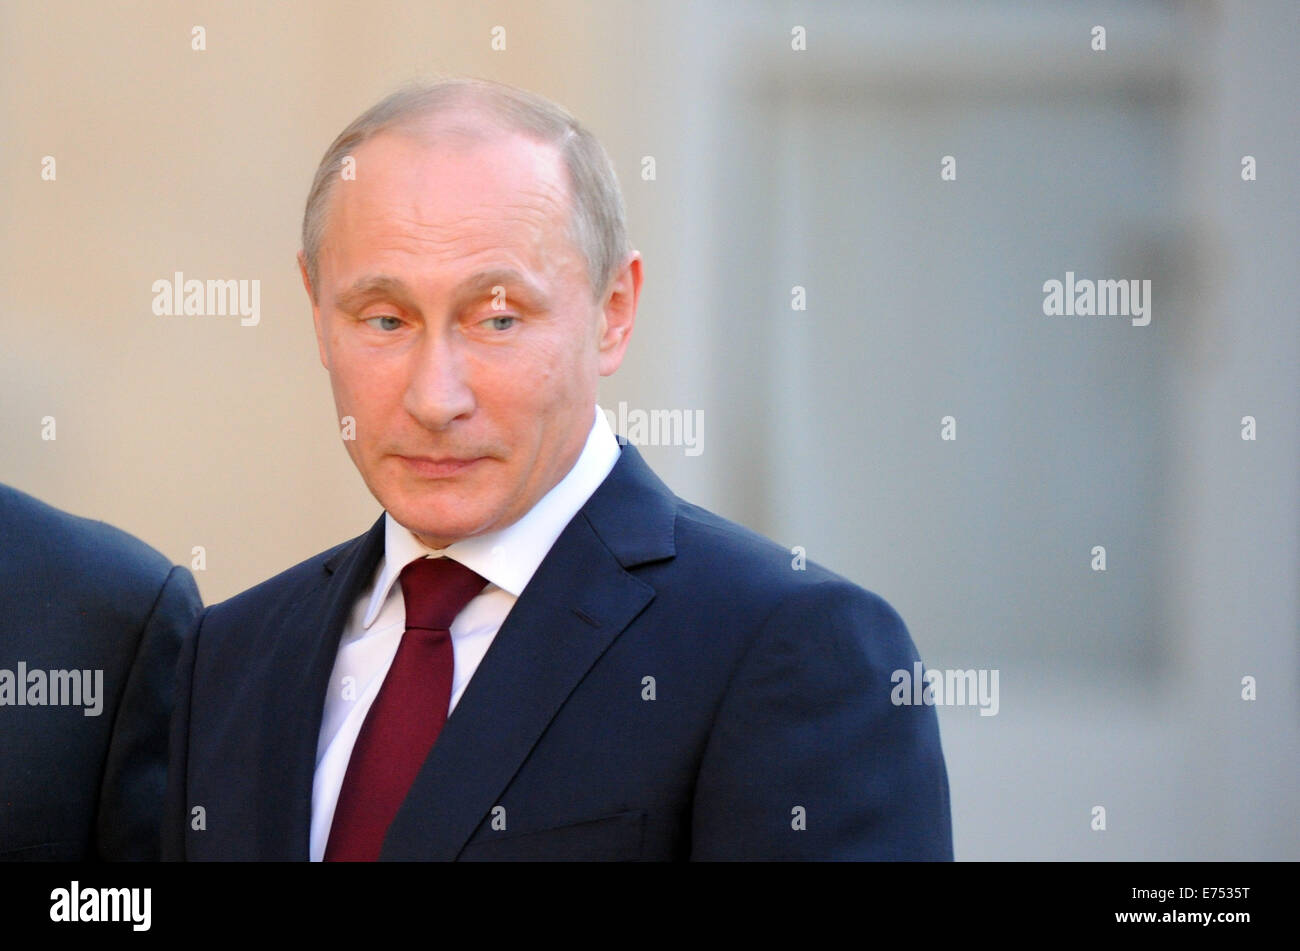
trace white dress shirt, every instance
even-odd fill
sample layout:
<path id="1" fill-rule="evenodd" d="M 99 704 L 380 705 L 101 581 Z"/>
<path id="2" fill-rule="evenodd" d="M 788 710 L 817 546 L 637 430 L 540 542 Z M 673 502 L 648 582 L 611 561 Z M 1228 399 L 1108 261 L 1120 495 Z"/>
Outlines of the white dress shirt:
<path id="1" fill-rule="evenodd" d="M 450 557 L 483 576 L 489 583 L 455 618 L 450 627 L 454 657 L 454 669 L 449 711 L 453 710 L 509 612 L 559 535 L 607 476 L 619 457 L 620 449 L 603 411 L 597 406 L 594 421 L 583 449 L 570 471 L 520 519 L 503 529 L 458 541 L 444 549 L 429 549 L 389 514 L 385 514 L 385 548 L 370 585 L 359 596 L 343 631 L 325 699 L 314 775 L 310 837 L 310 860 L 322 861 L 339 794 L 356 738 L 394 657 L 405 628 L 405 605 L 398 578 L 405 565 L 420 557 Z"/>

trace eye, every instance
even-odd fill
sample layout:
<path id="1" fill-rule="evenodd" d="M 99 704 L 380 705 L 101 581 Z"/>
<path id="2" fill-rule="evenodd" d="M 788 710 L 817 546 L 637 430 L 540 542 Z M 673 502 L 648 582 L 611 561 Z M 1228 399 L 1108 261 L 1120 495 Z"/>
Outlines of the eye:
<path id="1" fill-rule="evenodd" d="M 491 329 L 503 331 L 509 329 L 519 319 L 513 315 L 498 315 L 486 319 L 484 323 L 488 325 Z"/>
<path id="2" fill-rule="evenodd" d="M 384 315 L 366 319 L 365 323 L 383 331 L 393 331 L 399 328 L 402 323 L 400 319 L 389 315 Z M 380 322 L 377 325 L 376 321 Z"/>

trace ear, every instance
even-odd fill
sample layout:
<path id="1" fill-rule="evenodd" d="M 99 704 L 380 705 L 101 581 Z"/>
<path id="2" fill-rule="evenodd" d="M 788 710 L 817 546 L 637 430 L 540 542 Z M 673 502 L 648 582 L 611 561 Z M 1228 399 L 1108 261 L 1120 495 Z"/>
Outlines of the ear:
<path id="1" fill-rule="evenodd" d="M 634 326 L 638 301 L 643 279 L 641 254 L 634 249 L 628 256 L 612 281 L 602 306 L 600 333 L 598 344 L 598 369 L 601 376 L 611 376 L 621 365 Z"/>
<path id="2" fill-rule="evenodd" d="M 297 257 L 302 282 L 312 308 L 315 331 L 318 344 L 319 357 L 324 368 L 329 369 L 317 295 L 313 292 L 306 264 L 304 251 L 300 250 Z"/>

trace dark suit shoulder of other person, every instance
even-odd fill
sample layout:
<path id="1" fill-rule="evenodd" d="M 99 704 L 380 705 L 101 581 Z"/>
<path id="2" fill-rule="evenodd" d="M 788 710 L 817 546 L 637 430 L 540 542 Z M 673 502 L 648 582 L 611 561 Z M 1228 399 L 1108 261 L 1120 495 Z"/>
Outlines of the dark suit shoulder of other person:
<path id="1" fill-rule="evenodd" d="M 202 608 L 192 575 L 140 540 L 108 524 L 63 512 L 11 487 L 0 485 L 0 679 L 7 673 L 8 694 L 0 698 L 0 860 L 157 860 L 159 851 L 159 825 L 166 770 L 166 735 L 174 697 L 175 666 L 181 643 Z M 49 682 L 51 671 L 80 673 L 81 697 L 66 679 L 58 696 L 47 682 L 43 703 L 32 682 L 18 682 L 18 672 Z"/>

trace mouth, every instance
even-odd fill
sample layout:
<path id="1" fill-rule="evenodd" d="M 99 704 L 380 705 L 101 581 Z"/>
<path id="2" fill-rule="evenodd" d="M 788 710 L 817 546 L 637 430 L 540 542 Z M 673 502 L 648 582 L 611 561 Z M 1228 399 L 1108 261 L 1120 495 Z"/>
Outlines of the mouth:
<path id="1" fill-rule="evenodd" d="M 488 457 L 452 457 L 408 456 L 398 455 L 397 458 L 411 471 L 421 477 L 434 479 L 449 478 L 465 472 Z"/>

